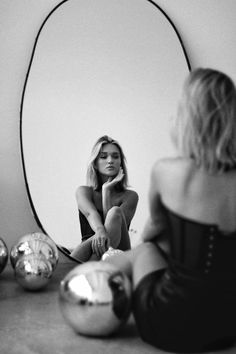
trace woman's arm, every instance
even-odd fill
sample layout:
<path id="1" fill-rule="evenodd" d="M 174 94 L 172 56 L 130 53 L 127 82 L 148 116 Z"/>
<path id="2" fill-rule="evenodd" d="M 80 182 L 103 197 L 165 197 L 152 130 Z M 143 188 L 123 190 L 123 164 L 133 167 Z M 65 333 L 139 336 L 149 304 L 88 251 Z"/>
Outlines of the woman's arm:
<path id="1" fill-rule="evenodd" d="M 95 234 L 94 233 L 92 244 L 92 249 L 96 254 L 100 255 L 100 251 L 97 250 L 101 248 L 104 253 L 107 249 L 109 240 L 102 220 L 100 215 L 97 210 L 96 206 L 94 205 L 92 195 L 92 191 L 90 187 L 84 186 L 79 186 L 76 192 L 76 197 L 78 208 L 85 216 Z"/>
<path id="2" fill-rule="evenodd" d="M 137 206 L 139 198 L 137 193 L 135 191 L 131 190 L 127 190 L 124 195 L 123 200 L 120 206 L 121 210 L 122 210 L 126 220 L 126 224 L 129 225 L 130 225 L 131 222 L 136 211 Z"/>
<path id="3" fill-rule="evenodd" d="M 117 205 L 112 202 L 112 193 L 114 193 L 114 188 L 118 182 L 120 182 L 124 176 L 123 170 L 121 168 L 118 174 L 114 179 L 110 179 L 106 182 L 103 184 L 102 191 L 102 200 L 104 219 L 106 216 L 108 211 L 115 205 Z M 122 200 L 119 206 L 123 212 L 127 225 L 129 225 L 135 213 L 137 207 L 138 199 L 138 194 L 134 191 L 130 190 L 126 190 L 122 196 Z"/>
<path id="4" fill-rule="evenodd" d="M 103 214 L 105 220 L 108 211 L 114 206 L 112 202 L 112 193 L 114 189 L 115 186 L 121 181 L 124 176 L 123 170 L 121 168 L 119 172 L 117 175 L 114 179 L 110 178 L 109 177 L 108 181 L 103 184 L 102 189 L 102 200 Z"/>
<path id="5" fill-rule="evenodd" d="M 161 185 L 160 181 L 161 169 L 159 163 L 156 163 L 153 167 L 151 174 L 151 176 L 148 196 L 149 208 L 149 217 L 145 225 L 143 230 L 142 237 L 143 241 L 150 241 L 155 239 L 162 235 L 165 230 L 166 226 L 166 219 L 161 202 Z"/>
<path id="6" fill-rule="evenodd" d="M 76 197 L 78 208 L 84 215 L 85 216 L 94 232 L 95 232 L 99 229 L 104 229 L 104 226 L 100 216 L 95 205 L 94 204 L 92 198 L 92 191 L 89 187 L 85 186 L 79 186 L 76 192 Z"/>

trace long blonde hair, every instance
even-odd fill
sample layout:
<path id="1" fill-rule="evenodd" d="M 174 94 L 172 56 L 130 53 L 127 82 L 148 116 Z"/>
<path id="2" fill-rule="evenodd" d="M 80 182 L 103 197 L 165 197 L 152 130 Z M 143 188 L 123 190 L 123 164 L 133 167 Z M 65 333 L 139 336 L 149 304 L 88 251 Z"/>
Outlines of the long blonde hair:
<path id="1" fill-rule="evenodd" d="M 95 191 L 101 188 L 101 180 L 98 171 L 96 167 L 96 162 L 103 145 L 108 144 L 114 144 L 118 149 L 120 154 L 121 162 L 121 168 L 123 169 L 124 175 L 122 181 L 118 183 L 117 188 L 119 190 L 124 190 L 127 188 L 128 184 L 128 179 L 126 163 L 126 159 L 123 151 L 120 145 L 117 141 L 106 135 L 104 135 L 97 140 L 93 147 L 87 169 L 87 185 L 92 187 Z"/>
<path id="2" fill-rule="evenodd" d="M 180 102 L 177 115 L 175 131 L 177 144 L 184 156 L 193 158 L 198 166 L 203 166 L 209 173 L 222 172 L 228 170 L 236 166 L 236 89 L 232 80 L 225 74 L 216 70 L 205 68 L 198 68 L 190 73 L 184 84 L 182 98 Z"/>

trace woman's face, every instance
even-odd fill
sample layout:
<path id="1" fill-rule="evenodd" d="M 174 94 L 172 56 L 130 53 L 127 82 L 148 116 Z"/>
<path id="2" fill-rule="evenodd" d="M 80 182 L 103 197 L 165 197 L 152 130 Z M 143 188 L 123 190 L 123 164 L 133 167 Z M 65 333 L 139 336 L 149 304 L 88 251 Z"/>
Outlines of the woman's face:
<path id="1" fill-rule="evenodd" d="M 118 173 L 120 169 L 121 165 L 121 159 L 120 152 L 117 146 L 113 144 L 108 143 L 103 145 L 97 159 L 96 164 L 98 171 L 101 175 L 109 177 L 115 177 Z"/>

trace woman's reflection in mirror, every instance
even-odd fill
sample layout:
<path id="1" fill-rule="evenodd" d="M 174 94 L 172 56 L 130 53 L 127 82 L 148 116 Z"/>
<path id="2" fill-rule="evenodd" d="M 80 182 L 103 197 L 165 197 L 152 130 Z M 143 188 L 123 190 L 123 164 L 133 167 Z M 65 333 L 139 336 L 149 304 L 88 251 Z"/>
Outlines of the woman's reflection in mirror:
<path id="1" fill-rule="evenodd" d="M 128 188 L 128 179 L 125 155 L 119 143 L 115 140 L 108 136 L 104 135 L 98 139 L 93 148 L 87 170 L 87 185 L 79 186 L 76 192 L 76 198 L 78 207 L 82 241 L 71 253 L 71 256 L 83 262 L 90 260 L 99 260 L 109 247 L 123 251 L 131 249 L 131 244 L 129 234 L 129 227 L 136 210 L 138 199 L 138 195 L 135 191 Z"/>

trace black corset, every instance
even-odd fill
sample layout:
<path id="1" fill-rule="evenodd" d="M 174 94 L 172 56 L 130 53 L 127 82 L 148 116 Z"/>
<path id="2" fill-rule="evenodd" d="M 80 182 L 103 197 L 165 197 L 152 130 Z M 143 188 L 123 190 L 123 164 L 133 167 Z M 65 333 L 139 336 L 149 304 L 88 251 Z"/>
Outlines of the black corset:
<path id="1" fill-rule="evenodd" d="M 192 271 L 196 271 L 206 275 L 223 274 L 230 277 L 235 276 L 236 278 L 236 231 L 229 234 L 225 235 L 220 231 L 217 225 L 199 223 L 189 219 L 182 217 L 167 209 L 166 210 L 169 230 L 171 250 L 171 258 L 172 262 Z"/>

